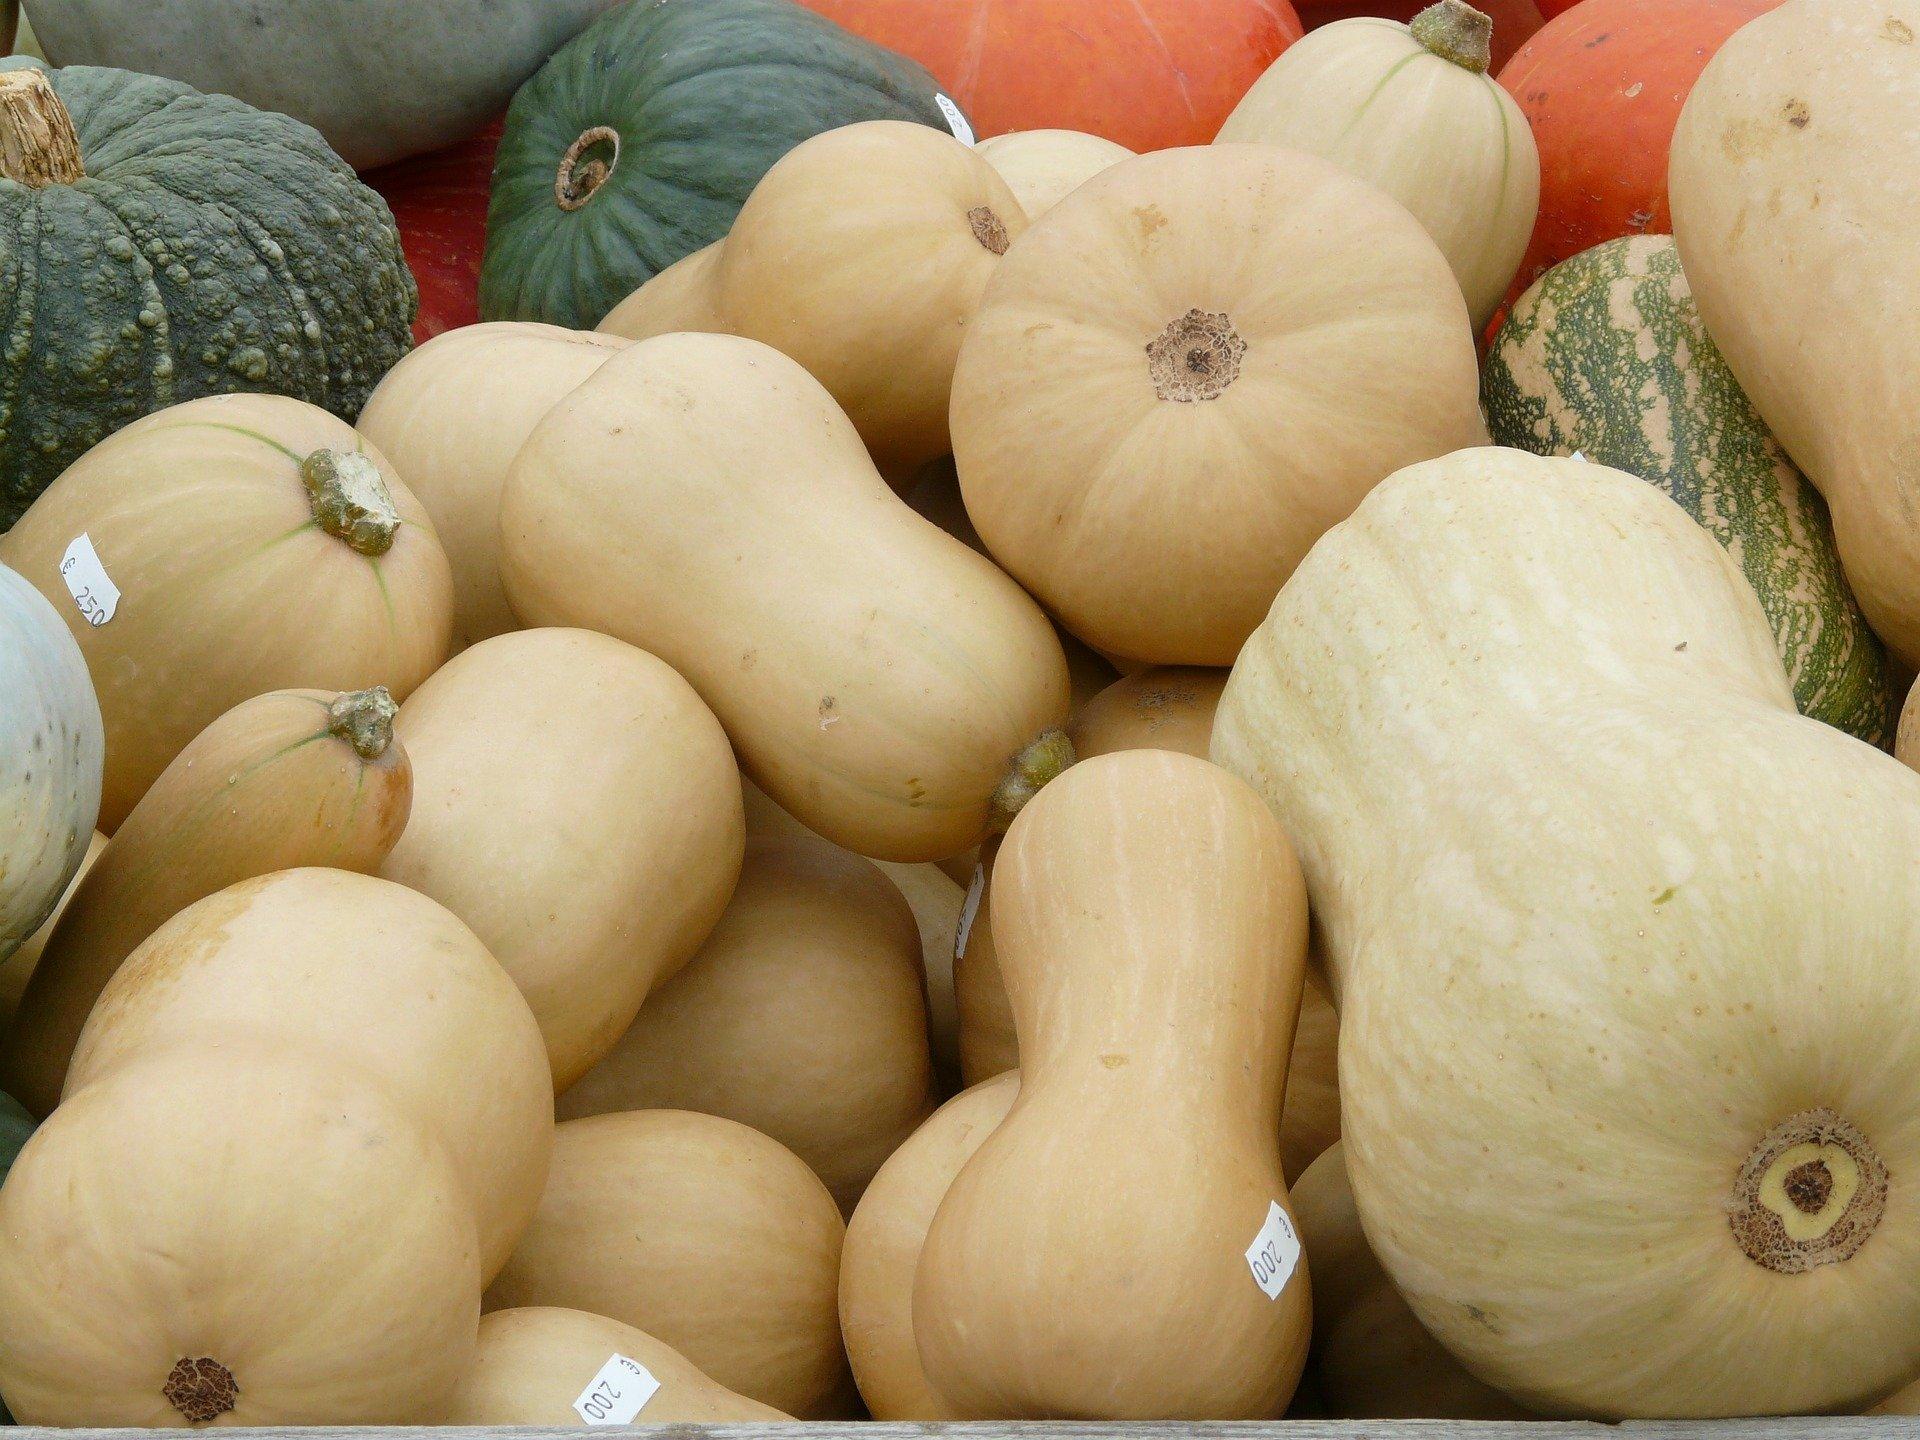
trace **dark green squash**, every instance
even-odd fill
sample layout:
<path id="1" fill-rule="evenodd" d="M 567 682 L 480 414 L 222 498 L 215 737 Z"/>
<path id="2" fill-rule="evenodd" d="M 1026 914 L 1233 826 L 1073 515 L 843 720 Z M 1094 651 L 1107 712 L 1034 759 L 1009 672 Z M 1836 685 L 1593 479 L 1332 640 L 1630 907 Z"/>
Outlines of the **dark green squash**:
<path id="1" fill-rule="evenodd" d="M 788 0 L 631 0 L 567 44 L 520 90 L 509 111 L 494 170 L 479 305 L 485 320 L 535 320 L 588 330 L 657 271 L 725 236 L 753 186 L 784 153 L 817 133 L 866 120 L 893 119 L 951 128 L 936 81 L 917 63 L 874 45 Z"/>
<path id="2" fill-rule="evenodd" d="M 166 80 L 110 69 L 71 66 L 48 75 L 24 67 L 0 72 L 0 531 L 9 527 L 46 485 L 91 445 L 146 413 L 201 396 L 237 391 L 285 393 L 354 419 L 380 376 L 408 351 L 417 295 L 387 206 L 304 124 Z"/>

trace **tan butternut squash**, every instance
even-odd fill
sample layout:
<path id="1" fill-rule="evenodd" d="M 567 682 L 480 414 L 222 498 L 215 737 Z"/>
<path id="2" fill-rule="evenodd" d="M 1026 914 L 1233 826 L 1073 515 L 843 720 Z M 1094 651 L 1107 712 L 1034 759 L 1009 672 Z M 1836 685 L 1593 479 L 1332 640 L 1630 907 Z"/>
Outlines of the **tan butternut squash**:
<path id="1" fill-rule="evenodd" d="M 563 1119 L 644 1108 L 694 1110 L 739 1121 L 782 1143 L 809 1165 L 849 1214 L 877 1169 L 935 1107 L 919 928 L 903 895 L 874 865 L 814 836 L 751 841 L 733 898 L 697 955 L 651 995 L 626 1033 L 559 1105 Z"/>
<path id="2" fill-rule="evenodd" d="M 39 928 L 23 942 L 19 949 L 0 963 L 0 1034 L 10 1025 L 29 980 L 40 959 L 47 940 L 80 883 L 97 859 L 107 843 L 105 836 L 96 831 L 92 835 L 80 866 L 52 912 Z"/>
<path id="3" fill-rule="evenodd" d="M 1004 133 L 978 143 L 975 150 L 1002 175 L 1031 223 L 1038 220 L 1078 186 L 1117 163 L 1133 156 L 1135 152 L 1103 137 L 1072 130 L 1044 129 Z"/>
<path id="4" fill-rule="evenodd" d="M 580 1118 L 558 1126 L 554 1162 L 539 1212 L 486 1297 L 487 1309 L 556 1304 L 647 1326 L 718 1384 L 803 1419 L 848 1414 L 853 1390 L 838 1330 L 835 1292 L 845 1225 L 830 1194 L 804 1163 L 778 1143 L 734 1121 L 690 1112 L 660 1110 Z"/>
<path id="5" fill-rule="evenodd" d="M 0 557 L 52 600 L 81 646 L 97 691 L 107 737 L 100 829 L 111 835 L 174 757 L 209 724 L 242 701 L 275 689 L 309 687 L 338 691 L 385 686 L 401 700 L 444 659 L 451 635 L 452 588 L 448 564 L 424 510 L 377 452 L 348 425 L 314 406 L 279 396 L 242 394 L 204 398 L 148 415 L 101 442 L 65 471 L 0 542 Z"/>
<path id="6" fill-rule="evenodd" d="M 536 423 L 560 399 L 625 345 L 617 338 L 533 323 L 497 322 L 462 326 L 435 336 L 399 362 L 376 386 L 356 427 L 386 458 L 426 511 L 448 559 L 454 587 L 453 644 L 459 649 L 518 627 L 502 591 L 498 571 L 499 494 L 507 468 Z"/>
<path id="7" fill-rule="evenodd" d="M 1286 836 L 1253 790 L 1205 761 L 1166 751 L 1129 751 L 1082 762 L 1043 790 L 1012 827 L 996 861 L 995 943 L 1014 1008 L 1023 1061 L 1021 1092 L 1006 1118 L 954 1180 L 930 1229 L 914 1283 L 914 1328 L 928 1383 L 963 1415 L 1007 1418 L 1259 1418 L 1282 1414 L 1302 1371 L 1310 1326 L 1309 1286 L 1288 1211 L 1277 1137 L 1286 1067 L 1307 960 L 1306 888 Z"/>
<path id="8" fill-rule="evenodd" d="M 1375 188 L 1312 156 L 1257 145 L 1219 145 L 1139 156 L 1096 176 L 1059 204 L 1009 252 L 967 333 L 954 376 L 951 437 L 967 510 L 994 556 L 1074 634 L 1097 650 L 1148 664 L 1229 665 L 1307 549 L 1377 482 L 1403 465 L 1484 441 L 1474 338 L 1453 272 L 1417 221 Z"/>
<path id="9" fill-rule="evenodd" d="M 375 870 L 406 826 L 413 783 L 408 755 L 392 738 L 393 702 L 383 689 L 356 692 L 277 691 L 247 700 L 220 717 L 183 749 L 139 801 L 70 900 L 50 936 L 0 1048 L 0 1087 L 43 1117 L 58 1103 L 76 1043 L 96 1001 L 127 957 L 165 922 L 203 898 L 245 879 L 303 865 L 362 871 Z"/>
<path id="10" fill-rule="evenodd" d="M 882 1165 L 849 1222 L 839 1281 L 839 1308 L 843 1336 L 856 1382 L 873 1419 L 884 1421 L 954 1420 L 962 1417 L 929 1385 L 920 1361 L 913 1326 L 913 1286 L 920 1255 L 937 1210 L 955 1176 L 1005 1116 L 1019 1090 L 1018 1074 L 1008 1073 L 970 1089 L 942 1106 Z"/>
<path id="11" fill-rule="evenodd" d="M 1079 758 L 1138 748 L 1167 749 L 1206 758 L 1214 715 L 1229 672 L 1222 669 L 1158 668 L 1143 670 L 1115 681 L 1077 711 L 1067 731 Z"/>
<path id="12" fill-rule="evenodd" d="M 436 1420 L 443 1425 L 489 1427 L 571 1427 L 618 1424 L 749 1422 L 791 1419 L 784 1413 L 737 1394 L 712 1381 L 673 1348 L 620 1321 L 582 1311 L 551 1307 L 529 1307 L 492 1312 L 481 1318 L 474 1356 Z"/>
<path id="13" fill-rule="evenodd" d="M 662 271 L 616 306 L 595 328 L 605 335 L 636 341 L 674 332 L 730 333 L 730 327 L 718 312 L 714 280 L 725 241 L 718 241 L 687 256 Z"/>
<path id="14" fill-rule="evenodd" d="M 548 414 L 513 464 L 502 497 L 502 568 L 510 601 L 528 624 L 574 624 L 616 635 L 663 658 L 690 681 L 723 722 L 748 775 L 808 827 L 860 853 L 903 862 L 944 858 L 977 843 L 1066 761 L 1058 728 L 1069 704 L 1066 664 L 1046 617 L 1004 574 L 910 510 L 886 487 L 832 399 L 798 365 L 763 345 L 735 337 L 682 334 L 642 341 L 616 357 Z"/>
<path id="15" fill-rule="evenodd" d="M 556 1091 L 565 1091 L 613 1047 L 650 992 L 688 961 L 722 913 L 739 872 L 743 827 L 738 773 L 725 734 L 692 688 L 665 663 L 616 639 L 582 630 L 536 629 L 487 639 L 446 664 L 402 708 L 395 726 L 416 767 L 413 816 L 379 873 L 439 901 L 473 928 L 519 986 L 542 1029 Z"/>

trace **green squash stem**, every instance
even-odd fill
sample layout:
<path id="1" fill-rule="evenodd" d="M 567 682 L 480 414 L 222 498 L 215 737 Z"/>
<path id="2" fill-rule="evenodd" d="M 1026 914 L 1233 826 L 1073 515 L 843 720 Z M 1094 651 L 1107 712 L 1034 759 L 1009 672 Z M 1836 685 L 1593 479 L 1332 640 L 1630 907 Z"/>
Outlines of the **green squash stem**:
<path id="1" fill-rule="evenodd" d="M 1487 74 L 1491 63 L 1492 19 L 1463 0 L 1440 0 L 1415 16 L 1410 25 L 1413 36 L 1430 52 L 1476 74 Z"/>
<path id="2" fill-rule="evenodd" d="M 392 724 L 399 707 L 385 686 L 376 686 L 371 689 L 341 693 L 329 706 L 329 733 L 350 743 L 361 757 L 370 760 L 377 759 L 385 753 L 392 741 Z"/>
<path id="3" fill-rule="evenodd" d="M 1020 810 L 1048 783 L 1072 765 L 1076 758 L 1071 741 L 1063 730 L 1056 729 L 1045 732 L 1016 756 L 1007 775 L 996 789 L 992 798 L 990 821 L 992 832 L 997 834 L 1006 830 Z"/>
<path id="4" fill-rule="evenodd" d="M 73 184 L 86 176 L 73 120 L 43 71 L 30 68 L 0 73 L 0 177 L 34 188 Z"/>
<path id="5" fill-rule="evenodd" d="M 352 451 L 320 449 L 308 456 L 301 466 L 301 476 L 309 494 L 314 515 L 322 528 L 362 555 L 375 558 L 388 552 L 401 522 L 390 491 L 376 464 L 366 456 Z"/>

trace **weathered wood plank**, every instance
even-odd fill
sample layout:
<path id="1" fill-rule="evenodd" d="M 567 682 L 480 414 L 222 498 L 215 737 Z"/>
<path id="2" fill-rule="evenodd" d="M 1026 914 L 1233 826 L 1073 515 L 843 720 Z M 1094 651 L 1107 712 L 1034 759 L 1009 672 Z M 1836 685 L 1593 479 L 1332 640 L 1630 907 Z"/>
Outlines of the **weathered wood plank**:
<path id="1" fill-rule="evenodd" d="M 786 1424 L 642 1425 L 627 1427 L 649 1440 L 1302 1440 L 1913 1440 L 1920 1435 L 1920 1417 L 1810 1417 L 1711 1421 L 1640 1421 L 1609 1425 L 1592 1422 L 1328 1421 L 1316 1420 L 1249 1423 L 951 1423 L 911 1424 L 868 1422 Z M 223 1440 L 502 1440 L 583 1440 L 584 1428 L 471 1429 L 404 1427 L 374 1429 L 316 1427 L 297 1429 L 236 1429 L 220 1431 Z M 177 1439 L 179 1431 L 90 1430 L 20 1427 L 7 1433 L 7 1440 L 127 1440 L 144 1435 Z"/>

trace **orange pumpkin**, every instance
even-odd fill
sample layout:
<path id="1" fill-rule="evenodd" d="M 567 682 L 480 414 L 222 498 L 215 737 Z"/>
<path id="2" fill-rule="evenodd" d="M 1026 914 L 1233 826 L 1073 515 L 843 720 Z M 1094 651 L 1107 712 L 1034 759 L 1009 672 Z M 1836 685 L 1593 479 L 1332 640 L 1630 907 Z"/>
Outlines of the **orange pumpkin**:
<path id="1" fill-rule="evenodd" d="M 927 67 L 965 109 L 980 137 L 1033 129 L 1058 128 L 1092 132 L 1137 151 L 1208 144 L 1244 93 L 1282 51 L 1304 32 L 1290 0 L 1001 0 L 802 0 L 807 6 L 860 35 L 911 56 Z"/>

